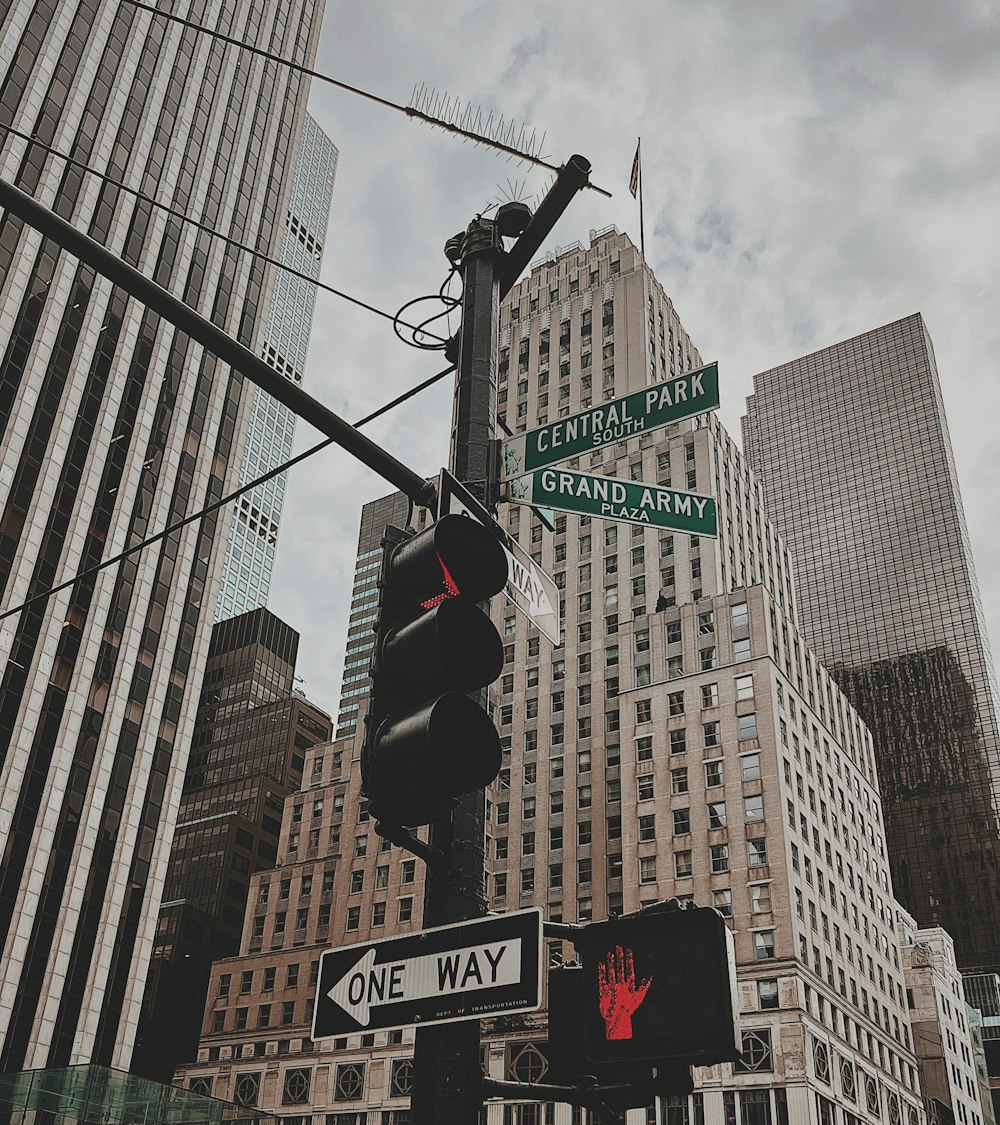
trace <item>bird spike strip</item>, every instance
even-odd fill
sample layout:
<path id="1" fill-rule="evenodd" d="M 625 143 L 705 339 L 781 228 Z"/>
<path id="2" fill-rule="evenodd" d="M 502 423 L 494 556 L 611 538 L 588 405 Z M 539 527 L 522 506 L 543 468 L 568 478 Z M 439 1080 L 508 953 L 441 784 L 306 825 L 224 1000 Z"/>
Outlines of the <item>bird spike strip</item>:
<path id="1" fill-rule="evenodd" d="M 546 134 L 522 124 L 491 111 L 487 113 L 483 108 L 424 84 L 416 84 L 405 112 L 410 116 L 459 135 L 476 143 L 498 148 L 507 153 L 510 158 L 556 170 L 542 153 Z"/>

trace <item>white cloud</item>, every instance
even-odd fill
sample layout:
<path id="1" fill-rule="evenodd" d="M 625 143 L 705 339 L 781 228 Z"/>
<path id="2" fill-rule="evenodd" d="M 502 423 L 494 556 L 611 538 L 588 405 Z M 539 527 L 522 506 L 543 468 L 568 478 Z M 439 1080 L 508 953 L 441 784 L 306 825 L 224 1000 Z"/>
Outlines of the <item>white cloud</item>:
<path id="1" fill-rule="evenodd" d="M 587 240 L 589 231 L 614 223 L 638 240 L 638 211 L 626 188 L 637 134 L 643 135 L 647 255 L 704 355 L 721 360 L 724 421 L 734 435 L 755 372 L 915 311 L 922 311 L 934 340 L 986 611 L 995 636 L 1000 618 L 1000 536 L 995 525 L 1000 339 L 996 264 L 1000 258 L 1000 145 L 995 128 L 1000 9 L 984 0 L 874 5 L 857 0 L 818 5 L 784 2 L 744 5 L 712 0 L 637 0 L 615 7 L 570 0 L 399 4 L 376 0 L 362 5 L 328 2 L 318 69 L 403 103 L 421 81 L 548 131 L 546 150 L 557 163 L 576 151 L 592 160 L 594 181 L 616 193 L 609 201 L 590 191 L 577 198 L 552 235 L 551 245 Z M 442 245 L 514 179 L 539 192 L 548 177 L 317 82 L 310 107 L 341 153 L 323 278 L 391 312 L 414 296 L 435 291 L 447 272 Z M 303 634 L 299 666 L 312 696 L 332 710 L 336 706 L 360 505 L 387 490 L 382 481 L 333 449 L 293 472 L 278 557 L 273 608 Z M 321 294 L 307 377 L 310 391 L 353 420 L 440 368 L 440 356 L 403 347 L 385 321 Z M 431 473 L 447 460 L 450 391 L 442 385 L 372 426 L 371 434 L 420 472 Z"/>

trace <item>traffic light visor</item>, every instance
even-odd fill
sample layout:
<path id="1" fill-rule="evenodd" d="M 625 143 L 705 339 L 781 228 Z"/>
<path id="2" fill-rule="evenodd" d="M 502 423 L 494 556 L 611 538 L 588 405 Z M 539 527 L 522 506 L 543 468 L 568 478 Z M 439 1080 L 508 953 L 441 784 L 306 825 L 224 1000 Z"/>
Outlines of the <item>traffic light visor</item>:
<path id="1" fill-rule="evenodd" d="M 415 700 L 448 691 L 468 693 L 492 683 L 500 674 L 503 666 L 503 648 L 502 641 L 493 623 L 476 605 L 460 597 L 442 602 L 430 612 L 390 633 L 384 643 L 381 656 L 383 670 L 403 695 Z"/>
<path id="2" fill-rule="evenodd" d="M 375 741 L 373 789 L 379 794 L 380 816 L 398 813 L 401 823 L 412 825 L 429 822 L 442 801 L 479 789 L 493 781 L 499 772 L 502 756 L 499 734 L 486 713 L 467 695 L 447 693 L 411 713 L 386 721 L 378 730 Z"/>
<path id="3" fill-rule="evenodd" d="M 482 601 L 501 591 L 507 582 L 508 568 L 506 552 L 492 531 L 472 518 L 458 515 L 446 515 L 424 531 L 401 543 L 393 553 L 389 562 L 387 584 L 398 594 L 427 609 L 453 597 L 462 597 L 474 602 Z"/>

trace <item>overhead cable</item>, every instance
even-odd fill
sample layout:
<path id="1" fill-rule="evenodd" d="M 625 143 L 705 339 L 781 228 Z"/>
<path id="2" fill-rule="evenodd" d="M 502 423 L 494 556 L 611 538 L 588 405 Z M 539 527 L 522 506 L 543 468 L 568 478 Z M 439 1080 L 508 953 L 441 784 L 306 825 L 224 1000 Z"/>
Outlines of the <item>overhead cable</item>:
<path id="1" fill-rule="evenodd" d="M 510 156 L 555 172 L 560 171 L 559 166 L 505 142 L 425 112 L 415 107 L 403 105 L 342 81 L 316 70 L 175 14 L 160 9 L 141 0 L 123 0 L 135 7 L 192 29 L 200 31 L 224 42 L 286 66 L 293 70 L 375 103 L 482 145 L 493 148 Z M 586 187 L 610 198 L 612 193 L 587 182 Z"/>
<path id="2" fill-rule="evenodd" d="M 143 201 L 229 245 L 234 247 L 313 285 L 319 289 L 351 303 L 392 322 L 398 333 L 397 325 L 434 338 L 443 346 L 447 341 L 419 326 L 399 321 L 398 317 L 319 280 L 255 249 L 237 241 L 192 217 L 169 206 L 137 190 L 89 165 L 75 159 L 42 142 L 35 137 L 7 125 L 0 126 L 8 133 L 32 144 L 73 166 L 81 169 L 118 189 Z"/>
<path id="3" fill-rule="evenodd" d="M 245 493 L 265 483 L 334 443 L 335 438 L 327 438 L 259 477 L 243 485 L 213 503 L 182 519 L 114 556 L 78 573 L 71 578 L 31 597 L 17 606 L 0 612 L 0 621 L 17 614 L 37 603 L 94 575 L 176 532 L 225 506 Z M 442 379 L 456 369 L 451 365 L 411 388 L 355 423 L 355 427 L 361 427 L 381 416 Z"/>

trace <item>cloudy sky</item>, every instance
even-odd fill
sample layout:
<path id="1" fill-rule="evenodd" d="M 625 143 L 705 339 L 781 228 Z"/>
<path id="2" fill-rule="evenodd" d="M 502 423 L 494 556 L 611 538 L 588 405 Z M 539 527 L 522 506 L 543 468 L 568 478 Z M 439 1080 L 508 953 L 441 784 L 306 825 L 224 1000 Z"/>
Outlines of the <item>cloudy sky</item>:
<path id="1" fill-rule="evenodd" d="M 555 229 L 549 248 L 589 239 L 589 232 L 613 223 L 639 241 L 639 215 L 626 186 L 637 137 L 642 136 L 647 256 L 705 358 L 720 361 L 723 421 L 735 436 L 754 373 L 918 310 L 923 313 L 934 341 L 991 638 L 1000 645 L 1000 532 L 997 503 L 1000 396 L 1000 66 L 1000 6 L 996 0 L 847 0 L 729 3 L 718 0 L 633 0 L 614 6 L 583 0 L 410 2 L 328 0 L 317 69 L 404 104 L 423 82 L 546 132 L 545 152 L 555 164 L 578 152 L 593 162 L 593 181 L 615 193 L 610 201 L 591 191 L 580 195 Z M 526 198 L 546 189 L 548 176 L 320 83 L 314 82 L 309 109 L 341 150 L 323 279 L 389 311 L 438 287 L 446 274 L 443 242 L 490 204 L 515 190 Z M 303 634 L 298 668 L 310 696 L 332 713 L 336 710 L 361 503 L 389 491 L 379 478 L 334 448 L 292 471 L 271 608 Z M 386 321 L 320 293 L 306 386 L 352 421 L 443 367 L 439 356 L 403 346 Z M 447 459 L 450 387 L 443 384 L 370 427 L 371 435 L 421 473 L 435 472 Z M 302 425 L 299 447 L 316 440 Z"/>

